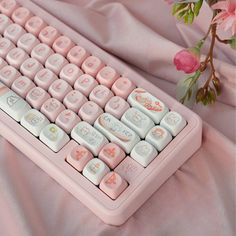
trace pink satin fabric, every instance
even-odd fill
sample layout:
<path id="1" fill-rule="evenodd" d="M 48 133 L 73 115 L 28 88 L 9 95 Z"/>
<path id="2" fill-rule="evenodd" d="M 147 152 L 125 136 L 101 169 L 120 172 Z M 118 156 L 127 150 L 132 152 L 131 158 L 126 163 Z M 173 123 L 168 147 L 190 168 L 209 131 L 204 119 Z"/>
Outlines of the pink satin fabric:
<path id="1" fill-rule="evenodd" d="M 235 130 L 236 82 L 236 53 L 224 45 L 218 44 L 216 66 L 224 85 L 223 93 L 214 106 L 206 107 L 196 105 L 194 109 L 204 120 L 202 147 L 170 178 L 166 182 L 125 224 L 119 227 L 110 226 L 105 224 L 26 157 L 0 137 L 0 236 L 6 236 L 63 236 L 112 235 L 183 236 L 197 236 L 201 235 L 214 236 L 232 236 L 236 234 L 235 220 L 236 198 L 236 171 L 235 150 L 236 134 Z M 184 75 L 176 71 L 172 63 L 173 56 L 178 50 L 192 45 L 203 36 L 207 29 L 207 23 L 211 17 L 211 10 L 204 4 L 204 10 L 191 28 L 176 22 L 170 14 L 170 8 L 164 1 L 148 0 L 144 1 L 140 0 L 131 1 L 87 0 L 49 1 L 35 0 L 33 1 L 106 50 L 123 60 L 159 87 L 174 97 L 176 84 Z"/>

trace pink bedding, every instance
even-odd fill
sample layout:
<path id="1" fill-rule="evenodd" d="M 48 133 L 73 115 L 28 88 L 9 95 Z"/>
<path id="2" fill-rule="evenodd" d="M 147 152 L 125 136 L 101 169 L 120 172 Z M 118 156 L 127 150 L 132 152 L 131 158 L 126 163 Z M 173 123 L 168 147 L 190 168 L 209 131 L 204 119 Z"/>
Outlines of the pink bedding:
<path id="1" fill-rule="evenodd" d="M 236 138 L 235 120 L 236 116 L 236 53 L 225 46 L 217 45 L 217 69 L 223 79 L 224 90 L 222 95 L 214 106 L 208 107 L 197 106 L 193 108 L 204 120 L 202 147 L 123 225 L 119 227 L 112 227 L 105 224 L 45 173 L 7 142 L 0 138 L 0 236 L 37 236 L 112 235 L 131 235 L 196 236 L 200 235 L 215 236 L 230 236 L 236 235 L 236 228 L 235 224 L 236 216 L 236 150 L 235 146 Z M 170 16 L 170 7 L 161 0 L 135 0 L 131 1 L 87 0 L 48 1 L 33 0 L 59 18 L 107 51 L 119 57 L 148 79 L 168 93 L 174 96 L 176 82 L 184 75 L 176 72 L 172 62 L 173 55 L 182 47 L 190 46 L 204 34 L 207 26 L 206 22 L 211 18 L 211 11 L 205 6 L 201 16 L 191 28 L 175 22 L 174 18 Z"/>

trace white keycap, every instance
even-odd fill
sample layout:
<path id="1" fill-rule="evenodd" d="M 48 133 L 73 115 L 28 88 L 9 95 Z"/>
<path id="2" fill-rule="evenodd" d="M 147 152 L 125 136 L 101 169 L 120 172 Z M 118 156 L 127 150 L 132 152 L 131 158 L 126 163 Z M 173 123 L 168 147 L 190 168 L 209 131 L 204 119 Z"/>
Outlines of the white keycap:
<path id="1" fill-rule="evenodd" d="M 160 126 L 155 126 L 149 131 L 146 137 L 146 141 L 149 142 L 159 151 L 163 150 L 166 146 L 172 139 L 172 137 L 170 133 L 164 128 Z"/>
<path id="2" fill-rule="evenodd" d="M 93 158 L 93 159 L 89 161 L 86 165 L 83 170 L 83 175 L 87 178 L 93 183 L 98 186 L 104 176 L 110 171 L 106 164 L 104 162 L 97 158 Z"/>
<path id="3" fill-rule="evenodd" d="M 17 121 L 20 121 L 23 115 L 31 109 L 31 108 L 28 103 L 24 101 L 21 97 L 16 94 L 16 93 L 9 89 L 4 85 L 0 82 L 0 109 L 1 109 L 7 113 L 10 116 Z"/>
<path id="4" fill-rule="evenodd" d="M 47 61 L 46 59 L 45 67 L 53 71 L 54 73 L 58 75 L 62 69 L 67 63 L 68 65 L 68 61 L 61 55 L 57 53 L 55 53 L 48 57 Z"/>
<path id="5" fill-rule="evenodd" d="M 5 58 L 6 58 L 7 55 L 11 49 L 15 48 L 15 46 L 9 39 L 5 38 L 0 38 L 0 57 Z"/>
<path id="6" fill-rule="evenodd" d="M 57 152 L 65 146 L 69 141 L 70 140 L 68 135 L 60 128 L 56 125 L 54 124 L 50 124 L 43 128 L 43 129 L 41 132 L 39 137 L 42 142 L 44 143 L 51 149 L 55 152 Z"/>
<path id="7" fill-rule="evenodd" d="M 146 135 L 151 128 L 155 126 L 154 122 L 146 115 L 137 109 L 135 108 L 131 108 L 127 110 L 122 117 L 121 120 L 123 122 L 137 133 L 141 138 L 145 138 Z"/>
<path id="8" fill-rule="evenodd" d="M 33 80 L 36 74 L 42 69 L 43 69 L 43 65 L 34 58 L 28 58 L 28 59 L 24 61 L 20 68 L 20 72 L 24 75 L 28 77 Z"/>
<path id="9" fill-rule="evenodd" d="M 166 114 L 161 121 L 160 125 L 164 127 L 174 136 L 176 136 L 186 125 L 186 121 L 179 113 L 171 111 Z"/>
<path id="10" fill-rule="evenodd" d="M 26 33 L 26 32 L 23 27 L 17 24 L 11 24 L 5 29 L 4 33 L 4 37 L 7 38 L 16 44 L 18 40 L 22 35 Z"/>
<path id="11" fill-rule="evenodd" d="M 156 157 L 158 153 L 156 149 L 149 143 L 145 141 L 140 141 L 140 142 L 136 144 L 134 148 L 132 149 L 131 154 L 130 156 L 135 160 L 142 165 L 142 166 L 147 167 L 150 162 Z"/>
<path id="12" fill-rule="evenodd" d="M 5 30 L 12 22 L 9 17 L 3 14 L 0 14 L 0 32 L 2 35 Z"/>
<path id="13" fill-rule="evenodd" d="M 33 49 L 36 45 L 40 43 L 38 39 L 32 34 L 30 33 L 26 33 L 21 36 L 17 42 L 17 46 L 21 48 L 27 52 L 29 55 Z"/>
<path id="14" fill-rule="evenodd" d="M 86 147 L 96 156 L 97 156 L 103 146 L 108 143 L 108 142 L 104 135 L 102 134 L 86 122 L 83 121 L 74 127 L 71 133 L 71 137 L 75 140 L 80 144 Z"/>
<path id="15" fill-rule="evenodd" d="M 10 50 L 6 57 L 7 62 L 11 65 L 17 69 L 19 69 L 22 63 L 28 58 L 30 57 L 28 55 L 23 49 L 19 48 L 14 48 Z"/>
<path id="16" fill-rule="evenodd" d="M 28 130 L 34 135 L 38 137 L 39 136 L 42 129 L 50 123 L 48 119 L 41 113 L 37 110 L 33 109 L 31 109 L 22 117 L 21 121 L 21 125 L 25 127 Z"/>
<path id="17" fill-rule="evenodd" d="M 107 113 L 103 113 L 103 114 L 99 116 L 94 125 L 97 129 L 101 131 L 110 141 L 115 143 L 121 146 L 126 152 L 126 153 L 130 153 L 136 143 L 140 141 L 140 139 L 138 135 L 115 117 Z"/>
<path id="18" fill-rule="evenodd" d="M 132 106 L 137 108 L 143 112 L 151 118 L 157 124 L 159 124 L 164 115 L 168 112 L 168 109 L 165 104 L 149 93 L 145 90 L 141 88 L 136 88 L 138 89 L 134 89 L 132 93 L 129 95 L 128 100 L 128 101 Z"/>

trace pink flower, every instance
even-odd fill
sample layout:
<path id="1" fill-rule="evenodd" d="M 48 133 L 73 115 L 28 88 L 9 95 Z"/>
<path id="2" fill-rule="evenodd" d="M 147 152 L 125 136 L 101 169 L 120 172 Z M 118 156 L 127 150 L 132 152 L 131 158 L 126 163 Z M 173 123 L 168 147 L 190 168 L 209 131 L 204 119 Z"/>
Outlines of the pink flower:
<path id="1" fill-rule="evenodd" d="M 216 23 L 220 25 L 225 31 L 229 30 L 231 27 L 232 35 L 235 35 L 236 31 L 236 0 L 225 0 L 217 2 L 211 7 L 215 10 L 221 10 L 215 17 L 212 22 L 212 23 Z"/>
<path id="2" fill-rule="evenodd" d="M 179 52 L 175 55 L 174 61 L 175 67 L 176 65 L 177 70 L 181 70 L 188 74 L 195 72 L 199 68 L 200 64 L 200 51 L 195 48 L 190 48 L 188 49 L 184 49 Z"/>

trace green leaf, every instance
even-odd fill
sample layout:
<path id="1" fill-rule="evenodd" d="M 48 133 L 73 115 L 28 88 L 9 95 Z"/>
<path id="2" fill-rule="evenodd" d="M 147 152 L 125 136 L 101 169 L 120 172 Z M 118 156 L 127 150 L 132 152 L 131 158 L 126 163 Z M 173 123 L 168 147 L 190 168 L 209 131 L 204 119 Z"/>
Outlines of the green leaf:
<path id="1" fill-rule="evenodd" d="M 203 0 L 200 0 L 194 4 L 194 8 L 193 9 L 195 16 L 198 16 L 202 5 L 203 4 Z"/>
<path id="2" fill-rule="evenodd" d="M 188 18 L 187 22 L 188 24 L 192 24 L 194 19 L 194 13 L 192 11 L 188 13 Z"/>
<path id="3" fill-rule="evenodd" d="M 177 16 L 178 21 L 179 20 L 183 18 L 183 17 L 187 12 L 187 10 L 182 10 L 184 11 L 180 11 Z"/>
<path id="4" fill-rule="evenodd" d="M 186 7 L 188 5 L 185 3 L 177 3 L 173 5 L 172 11 L 172 15 L 174 15 L 178 12 Z"/>

